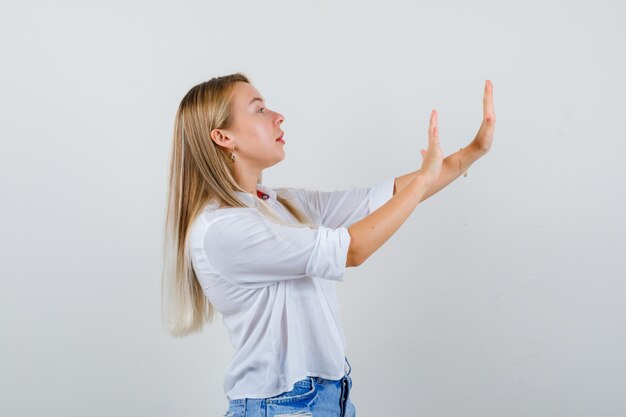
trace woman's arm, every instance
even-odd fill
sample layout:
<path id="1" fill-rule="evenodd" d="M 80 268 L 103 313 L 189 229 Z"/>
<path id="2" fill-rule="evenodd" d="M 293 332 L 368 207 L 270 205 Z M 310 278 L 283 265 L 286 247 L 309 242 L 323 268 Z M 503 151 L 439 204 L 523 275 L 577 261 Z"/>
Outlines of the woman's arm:
<path id="1" fill-rule="evenodd" d="M 495 127 L 495 114 L 493 106 L 493 87 L 490 81 L 486 79 L 483 100 L 483 121 L 476 136 L 469 146 L 462 151 L 456 152 L 443 160 L 438 135 L 435 109 L 431 114 L 431 120 L 429 128 L 429 146 L 428 151 L 422 151 L 423 160 L 422 167 L 416 171 L 394 180 L 394 195 L 390 200 L 366 217 L 348 228 L 351 240 L 347 256 L 347 266 L 357 266 L 361 264 L 393 235 L 420 202 L 442 189 L 455 179 L 479 158 L 490 150 L 492 144 Z M 459 152 L 462 153 L 462 165 L 459 169 L 458 162 Z"/>
<path id="2" fill-rule="evenodd" d="M 403 189 L 398 191 L 392 198 L 368 216 L 349 227 L 348 231 L 351 237 L 347 258 L 347 267 L 359 266 L 389 239 L 406 220 L 421 200 L 426 192 L 431 186 L 432 180 L 419 171 L 415 176 Z"/>
<path id="3" fill-rule="evenodd" d="M 423 155 L 423 162 L 418 174 L 410 181 L 406 187 L 398 192 L 385 203 L 366 217 L 348 228 L 347 233 L 351 236 L 346 258 L 346 266 L 357 266 L 361 264 L 391 237 L 404 222 L 422 199 L 424 194 L 440 174 L 443 160 L 443 156 L 438 137 L 437 116 L 436 109 L 431 112 L 430 124 L 428 132 L 429 136 L 429 144 L 428 149 Z"/>
<path id="4" fill-rule="evenodd" d="M 450 155 L 443 160 L 441 173 L 438 178 L 424 194 L 423 198 L 420 202 L 425 200 L 444 188 L 456 179 L 476 161 L 486 153 L 479 149 L 474 142 L 467 147 Z M 417 177 L 419 173 L 419 169 L 408 174 L 395 178 L 394 185 L 394 194 L 407 186 L 411 181 Z M 459 155 L 461 155 L 462 166 L 459 169 Z"/>
<path id="5" fill-rule="evenodd" d="M 290 197 L 298 203 L 301 209 L 307 213 L 314 224 L 320 224 L 331 228 L 346 227 L 363 218 L 381 206 L 393 196 L 395 178 L 390 176 L 384 180 L 370 186 L 362 187 L 355 187 L 347 189 L 330 191 L 311 190 L 304 188 L 282 187 L 273 190 L 284 196 Z"/>
<path id="6" fill-rule="evenodd" d="M 443 160 L 441 172 L 439 176 L 424 195 L 422 201 L 444 188 L 448 185 L 464 172 L 477 160 L 488 152 L 492 145 L 495 128 L 495 114 L 493 102 L 493 86 L 490 80 L 486 80 L 484 89 L 483 102 L 483 119 L 480 127 L 475 137 L 470 144 L 461 151 L 456 152 L 447 157 Z M 419 170 L 394 179 L 394 193 L 402 189 L 417 176 Z M 459 154 L 461 158 L 462 165 L 459 169 Z"/>

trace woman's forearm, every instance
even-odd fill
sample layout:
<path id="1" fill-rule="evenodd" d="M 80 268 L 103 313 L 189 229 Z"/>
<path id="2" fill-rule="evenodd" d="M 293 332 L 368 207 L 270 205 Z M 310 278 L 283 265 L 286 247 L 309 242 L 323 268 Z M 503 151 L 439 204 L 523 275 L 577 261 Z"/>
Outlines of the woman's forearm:
<path id="1" fill-rule="evenodd" d="M 429 189 L 425 192 L 421 201 L 425 200 L 444 188 L 456 179 L 464 172 L 486 152 L 481 151 L 473 142 L 461 151 L 455 152 L 445 158 L 442 163 L 442 168 L 439 176 L 432 184 Z M 396 193 L 408 185 L 419 173 L 419 169 L 408 174 L 396 178 L 394 182 Z M 461 169 L 459 166 L 459 153 L 461 156 L 462 164 Z"/>
<path id="2" fill-rule="evenodd" d="M 376 210 L 361 220 L 355 223 L 348 228 L 351 240 L 348 252 L 347 266 L 357 266 L 361 264 L 388 240 L 406 220 L 422 199 L 424 194 L 431 185 L 432 180 L 418 172 L 404 188 L 396 192 L 393 197 Z"/>

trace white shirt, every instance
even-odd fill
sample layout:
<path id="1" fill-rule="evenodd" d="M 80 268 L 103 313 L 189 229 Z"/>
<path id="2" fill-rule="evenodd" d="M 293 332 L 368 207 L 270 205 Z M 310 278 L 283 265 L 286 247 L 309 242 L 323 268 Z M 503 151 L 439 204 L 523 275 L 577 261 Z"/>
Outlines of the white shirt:
<path id="1" fill-rule="evenodd" d="M 188 243 L 193 267 L 205 295 L 222 316 L 235 352 L 226 370 L 224 390 L 228 400 L 244 398 L 267 398 L 292 390 L 296 381 L 312 376 L 338 380 L 345 374 L 346 341 L 342 327 L 335 283 L 343 280 L 351 237 L 347 228 L 377 209 L 393 196 L 394 177 L 369 187 L 327 192 L 293 188 L 271 188 L 257 183 L 257 189 L 270 196 L 264 201 L 283 219 L 295 223 L 294 217 L 276 199 L 276 193 L 286 196 L 305 212 L 318 228 L 283 226 L 268 219 L 256 208 L 259 203 L 250 193 L 237 192 L 247 208 L 219 208 L 215 202 L 208 203 L 192 224 Z"/>

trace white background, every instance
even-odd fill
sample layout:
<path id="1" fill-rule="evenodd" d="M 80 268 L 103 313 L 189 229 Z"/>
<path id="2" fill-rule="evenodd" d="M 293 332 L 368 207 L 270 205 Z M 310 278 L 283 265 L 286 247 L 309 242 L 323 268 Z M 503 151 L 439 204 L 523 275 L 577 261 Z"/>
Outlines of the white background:
<path id="1" fill-rule="evenodd" d="M 426 148 L 430 109 L 438 109 L 441 145 L 446 156 L 469 143 L 480 127 L 484 81 L 492 80 L 497 123 L 493 149 L 447 188 L 420 204 L 399 231 L 361 267 L 349 269 L 339 290 L 354 384 L 350 395 L 360 417 L 403 415 L 437 417 L 626 416 L 625 195 L 626 164 L 624 4 L 617 1 L 436 2 L 398 1 L 189 1 L 5 2 L 0 13 L 2 63 L 0 181 L 1 272 L 0 305 L 0 414 L 4 416 L 222 416 L 227 406 L 221 381 L 232 352 L 220 315 L 200 333 L 178 340 L 167 335 L 160 325 L 160 279 L 165 197 L 174 112 L 183 96 L 196 83 L 238 71 L 246 73 L 272 109 L 284 114 L 286 159 L 264 172 L 264 184 L 327 190 L 372 185 L 386 178 L 407 174 L 422 165 L 419 149 Z"/>

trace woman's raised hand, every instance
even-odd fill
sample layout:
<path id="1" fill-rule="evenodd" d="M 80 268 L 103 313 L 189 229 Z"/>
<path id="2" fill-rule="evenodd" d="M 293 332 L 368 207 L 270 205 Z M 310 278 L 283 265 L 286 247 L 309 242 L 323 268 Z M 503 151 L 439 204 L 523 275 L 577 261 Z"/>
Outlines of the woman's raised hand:
<path id="1" fill-rule="evenodd" d="M 495 129 L 495 123 L 496 119 L 493 102 L 493 85 L 490 80 L 486 80 L 484 89 L 483 104 L 483 119 L 480 127 L 475 137 L 472 142 L 472 145 L 482 153 L 485 154 L 489 151 L 492 145 Z"/>
<path id="2" fill-rule="evenodd" d="M 429 127 L 428 131 L 429 141 L 428 149 L 426 150 L 422 149 L 421 152 L 423 160 L 420 170 L 430 181 L 434 181 L 439 177 L 443 160 L 443 153 L 440 146 L 439 141 L 437 121 L 437 112 L 434 108 L 431 113 Z"/>

